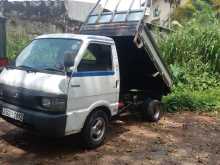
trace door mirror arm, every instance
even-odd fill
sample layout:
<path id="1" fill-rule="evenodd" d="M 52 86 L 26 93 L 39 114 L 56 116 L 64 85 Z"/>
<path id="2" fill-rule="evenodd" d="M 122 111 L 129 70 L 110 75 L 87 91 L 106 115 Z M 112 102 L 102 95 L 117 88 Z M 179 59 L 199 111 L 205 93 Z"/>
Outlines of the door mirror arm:
<path id="1" fill-rule="evenodd" d="M 70 52 L 66 52 L 64 55 L 64 65 L 65 71 L 67 74 L 67 76 L 71 76 L 71 74 L 72 72 L 70 68 L 74 66 L 75 61 L 74 60 L 74 54 Z"/>

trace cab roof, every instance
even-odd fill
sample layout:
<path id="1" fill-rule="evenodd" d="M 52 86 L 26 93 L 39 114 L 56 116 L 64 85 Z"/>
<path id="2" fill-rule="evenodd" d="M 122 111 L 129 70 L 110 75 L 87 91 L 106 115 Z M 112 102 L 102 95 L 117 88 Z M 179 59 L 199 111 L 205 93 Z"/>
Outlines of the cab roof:
<path id="1" fill-rule="evenodd" d="M 39 36 L 34 39 L 41 39 L 52 38 L 67 39 L 72 39 L 87 40 L 94 40 L 98 41 L 107 42 L 113 43 L 115 41 L 111 38 L 103 36 L 89 35 L 72 34 L 70 33 L 58 33 L 56 34 L 48 34 Z"/>

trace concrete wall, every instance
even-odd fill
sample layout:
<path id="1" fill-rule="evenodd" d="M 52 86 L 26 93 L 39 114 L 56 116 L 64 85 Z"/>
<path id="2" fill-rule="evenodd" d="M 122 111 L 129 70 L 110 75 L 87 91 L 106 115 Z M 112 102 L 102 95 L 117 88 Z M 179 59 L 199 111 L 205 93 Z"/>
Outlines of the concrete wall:
<path id="1" fill-rule="evenodd" d="M 41 1 L 43 0 L 35 1 L 12 1 L 9 2 L 5 0 L 4 1 L 0 1 L 0 11 L 7 19 L 8 17 L 7 26 L 7 31 L 10 32 L 18 32 L 25 33 L 31 36 L 47 33 L 66 32 L 70 32 L 74 33 L 78 32 L 79 27 L 80 23 L 76 21 L 70 20 L 68 16 L 65 8 L 64 1 L 57 0 Z"/>

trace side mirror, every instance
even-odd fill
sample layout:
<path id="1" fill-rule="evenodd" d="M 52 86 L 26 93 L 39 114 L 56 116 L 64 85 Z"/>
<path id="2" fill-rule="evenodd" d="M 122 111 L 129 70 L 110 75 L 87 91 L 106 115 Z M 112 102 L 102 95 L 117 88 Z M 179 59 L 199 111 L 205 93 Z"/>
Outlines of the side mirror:
<path id="1" fill-rule="evenodd" d="M 64 55 L 64 66 L 66 71 L 68 71 L 70 67 L 74 66 L 74 60 L 73 56 L 74 58 L 73 53 L 69 52 L 66 52 Z"/>

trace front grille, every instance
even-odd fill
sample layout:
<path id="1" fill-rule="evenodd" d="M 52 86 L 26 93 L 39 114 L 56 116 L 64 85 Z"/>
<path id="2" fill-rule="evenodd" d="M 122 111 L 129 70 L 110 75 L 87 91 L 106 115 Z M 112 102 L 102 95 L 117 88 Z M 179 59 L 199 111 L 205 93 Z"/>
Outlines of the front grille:
<path id="1" fill-rule="evenodd" d="M 50 93 L 34 90 L 18 87 L 11 86 L 5 85 L 0 84 L 0 88 L 2 96 L 0 99 L 1 100 L 9 104 L 11 104 L 22 108 L 34 110 L 39 111 L 43 111 L 48 110 L 41 106 L 41 101 L 42 97 L 53 98 L 62 98 L 67 99 L 67 95 L 63 94 L 56 94 Z"/>
<path id="2" fill-rule="evenodd" d="M 4 86 L 3 88 L 2 99 L 4 101 L 7 103 L 22 107 L 27 108 L 37 109 L 40 104 L 39 103 L 39 97 L 32 91 L 25 89 L 21 88 L 11 87 Z"/>

